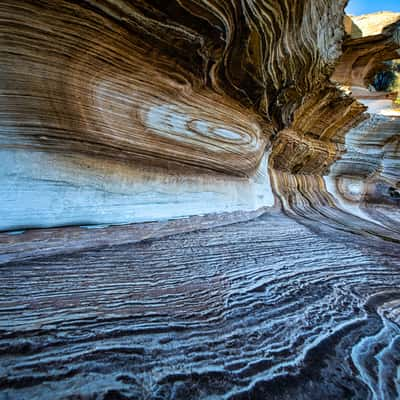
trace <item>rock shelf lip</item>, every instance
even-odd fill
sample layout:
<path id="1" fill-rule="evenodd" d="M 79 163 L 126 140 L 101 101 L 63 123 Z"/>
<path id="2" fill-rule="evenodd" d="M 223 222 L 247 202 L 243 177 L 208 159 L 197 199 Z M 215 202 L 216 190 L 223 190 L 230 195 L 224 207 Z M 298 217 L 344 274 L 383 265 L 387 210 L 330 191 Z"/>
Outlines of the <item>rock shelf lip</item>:
<path id="1" fill-rule="evenodd" d="M 6 263 L 59 254 L 79 252 L 86 249 L 123 244 L 133 243 L 160 238 L 181 233 L 214 228 L 251 220 L 265 213 L 276 213 L 277 209 L 273 207 L 263 207 L 254 211 L 242 211 L 195 216 L 157 222 L 138 223 L 100 227 L 96 229 L 86 229 L 78 227 L 67 227 L 35 229 L 13 232 L 0 232 L 0 266 Z"/>

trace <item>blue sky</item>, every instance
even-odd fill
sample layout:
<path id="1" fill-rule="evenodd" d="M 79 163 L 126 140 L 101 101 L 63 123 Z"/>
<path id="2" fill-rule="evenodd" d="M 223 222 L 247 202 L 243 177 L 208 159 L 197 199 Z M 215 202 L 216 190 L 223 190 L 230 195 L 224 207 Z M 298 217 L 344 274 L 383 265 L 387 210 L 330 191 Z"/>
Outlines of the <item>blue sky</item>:
<path id="1" fill-rule="evenodd" d="M 348 5 L 346 9 L 347 14 L 355 15 L 359 15 L 369 13 L 380 11 L 391 11 L 400 12 L 400 0 L 350 0 Z"/>

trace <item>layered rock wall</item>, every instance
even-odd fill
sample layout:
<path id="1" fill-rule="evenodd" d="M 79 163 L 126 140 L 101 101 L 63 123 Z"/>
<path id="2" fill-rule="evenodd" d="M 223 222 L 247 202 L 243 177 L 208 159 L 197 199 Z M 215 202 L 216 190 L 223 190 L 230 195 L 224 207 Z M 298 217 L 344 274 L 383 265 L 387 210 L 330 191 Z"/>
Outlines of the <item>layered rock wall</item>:
<path id="1" fill-rule="evenodd" d="M 54 1 L 5 1 L 0 5 L 1 31 L 1 86 L 0 143 L 3 161 L 1 194 L 4 217 L 0 229 L 18 229 L 27 227 L 131 222 L 239 209 L 250 209 L 273 204 L 265 163 L 269 162 L 272 168 L 293 173 L 324 173 L 343 152 L 344 133 L 361 119 L 364 108 L 330 82 L 329 78 L 341 53 L 342 23 L 345 1 L 310 0 L 272 1 L 172 1 L 167 5 L 157 1 L 90 1 L 78 2 L 58 0 Z M 164 211 L 156 211 L 159 203 Z M 262 192 L 259 182 L 266 188 Z"/>
<path id="2" fill-rule="evenodd" d="M 0 231 L 0 267 L 0 399 L 157 399 L 257 399 L 286 400 L 355 399 L 392 400 L 399 397 L 400 334 L 399 119 L 391 108 L 383 112 L 381 103 L 364 105 L 349 95 L 353 85 L 367 85 L 371 74 L 397 45 L 395 21 L 375 35 L 358 38 L 343 35 L 343 10 L 346 2 L 334 0 L 51 0 L 0 1 Z M 348 34 L 354 23 L 345 19 Z"/>
<path id="3" fill-rule="evenodd" d="M 400 39 L 400 14 L 383 12 L 353 18 L 347 30 L 348 34 L 344 43 L 344 51 L 332 78 L 349 87 L 353 94 L 359 101 L 368 106 L 369 118 L 347 133 L 345 139 L 346 154 L 332 166 L 330 175 L 325 178 L 328 187 L 337 200 L 339 208 L 379 225 L 379 230 L 385 227 L 389 230 L 382 236 L 391 237 L 398 233 L 398 208 L 400 204 L 399 153 L 400 114 L 392 106 L 392 99 L 396 98 L 397 94 L 368 91 L 376 73 L 387 68 L 384 62 L 399 57 Z"/>

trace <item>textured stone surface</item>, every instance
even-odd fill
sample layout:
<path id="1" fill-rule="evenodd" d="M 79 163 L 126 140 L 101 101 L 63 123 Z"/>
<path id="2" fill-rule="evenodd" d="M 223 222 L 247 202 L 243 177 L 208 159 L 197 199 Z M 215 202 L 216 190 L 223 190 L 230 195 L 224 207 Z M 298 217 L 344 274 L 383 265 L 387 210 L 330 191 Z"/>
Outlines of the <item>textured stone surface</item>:
<path id="1" fill-rule="evenodd" d="M 332 78 L 344 85 L 351 87 L 366 87 L 371 84 L 376 73 L 385 68 L 381 62 L 399 58 L 400 56 L 398 50 L 400 46 L 400 13 L 380 12 L 381 13 L 369 14 L 357 17 L 352 17 L 352 23 L 347 24 L 347 31 L 348 35 L 344 43 L 343 50 L 343 54 Z"/>
<path id="2" fill-rule="evenodd" d="M 395 19 L 377 18 L 361 30 L 369 36 L 346 37 L 340 62 L 344 24 L 349 34 L 356 26 L 343 16 L 345 0 L 173 0 L 4 1 L 0 5 L 0 229 L 10 231 L 0 233 L 0 399 L 291 399 L 355 399 L 392 400 L 399 397 L 400 335 L 400 172 L 399 117 L 394 113 L 380 110 L 382 100 L 369 100 L 371 117 L 363 111 L 367 108 L 331 82 L 365 86 L 381 60 L 392 57 L 398 45 Z M 152 220 L 148 223 L 106 226 Z M 369 17 L 359 19 L 361 26 Z"/>
<path id="3" fill-rule="evenodd" d="M 85 226 L 115 224 L 123 224 L 129 222 L 156 221 L 187 216 L 220 212 L 249 211 L 274 204 L 274 200 L 268 174 L 268 155 L 266 154 L 252 178 L 237 177 L 221 174 L 208 174 L 201 170 L 182 170 L 145 166 L 137 162 L 125 162 L 78 154 L 54 154 L 46 152 L 34 152 L 21 150 L 0 150 L 2 165 L 0 172 L 0 196 L 2 203 L 0 230 L 18 230 L 30 228 L 76 225 Z"/>
<path id="4" fill-rule="evenodd" d="M 0 383 L 2 398 L 39 399 L 91 398 L 184 399 L 226 398 L 319 399 L 355 398 L 396 399 L 399 391 L 396 369 L 399 364 L 399 330 L 400 268 L 399 247 L 378 239 L 361 239 L 356 235 L 323 228 L 329 220 L 320 215 L 313 225 L 321 231 L 317 234 L 280 213 L 271 212 L 252 221 L 133 244 L 116 245 L 65 255 L 51 256 L 3 265 L 0 270 L 0 336 L 2 377 Z"/>
<path id="5" fill-rule="evenodd" d="M 159 1 L 39 1 L 1 1 L 0 69 L 0 149 L 2 158 L 0 199 L 2 206 L 0 230 L 66 225 L 127 223 L 243 209 L 252 210 L 273 204 L 266 168 L 266 152 L 273 155 L 270 163 L 274 168 L 294 173 L 323 173 L 343 153 L 344 132 L 361 119 L 364 108 L 331 84 L 329 78 L 341 53 L 342 23 L 345 0 L 235 1 L 172 1 L 167 4 Z"/>
<path id="6" fill-rule="evenodd" d="M 366 219 L 374 221 L 399 233 L 400 182 L 400 116 L 391 116 L 372 114 L 371 118 L 350 131 L 346 137 L 347 154 L 332 168 L 331 174 L 326 178 L 328 182 L 332 180 L 329 185 L 332 192 L 339 201 L 342 207 Z"/>

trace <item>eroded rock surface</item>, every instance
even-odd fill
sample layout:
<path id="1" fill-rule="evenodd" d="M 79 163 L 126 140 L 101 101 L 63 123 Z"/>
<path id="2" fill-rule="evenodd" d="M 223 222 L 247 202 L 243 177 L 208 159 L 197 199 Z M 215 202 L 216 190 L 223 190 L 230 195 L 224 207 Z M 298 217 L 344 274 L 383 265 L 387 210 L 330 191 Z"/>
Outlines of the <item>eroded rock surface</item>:
<path id="1" fill-rule="evenodd" d="M 4 218 L 0 226 L 2 230 L 49 226 L 137 222 L 220 211 L 232 211 L 273 205 L 264 161 L 272 154 L 270 164 L 273 168 L 294 173 L 323 173 L 343 153 L 344 133 L 361 119 L 364 108 L 329 81 L 341 51 L 343 9 L 346 1 L 287 1 L 278 3 L 270 1 L 211 1 L 172 1 L 167 5 L 157 1 L 23 1 L 2 1 L 0 6 L 1 30 L 1 88 L 0 143 L 4 167 L 1 172 Z M 159 201 L 168 212 L 153 212 Z M 264 183 L 265 194 L 258 189 L 258 182 Z M 175 206 L 178 197 L 182 206 Z M 251 193 L 245 199 L 241 193 Z"/>
<path id="2" fill-rule="evenodd" d="M 383 61 L 397 57 L 399 45 L 399 16 L 390 13 L 343 20 L 346 0 L 210 0 L 103 0 L 3 1 L 0 5 L 0 231 L 0 265 L 0 399 L 357 399 L 392 400 L 400 397 L 400 228 L 400 117 L 393 112 L 380 113 L 380 95 L 363 103 L 362 95 Z"/>
<path id="3" fill-rule="evenodd" d="M 371 84 L 376 73 L 385 68 L 382 62 L 399 58 L 400 36 L 400 30 L 399 25 L 400 13 L 385 12 L 381 12 L 351 18 L 351 21 L 347 20 L 346 29 L 347 37 L 344 43 L 342 56 L 340 62 L 333 75 L 333 79 L 344 85 L 352 87 L 366 87 Z"/>
<path id="4" fill-rule="evenodd" d="M 373 240 L 362 242 L 358 235 L 345 234 L 330 220 L 335 229 L 330 233 L 323 216 L 307 220 L 321 231 L 317 234 L 279 212 L 270 212 L 264 216 L 248 222 L 141 242 L 107 247 L 7 264 L 1 267 L 1 297 L 0 339 L 2 375 L 0 387 L 6 398 L 66 399 L 71 398 L 187 399 L 225 398 L 232 399 L 320 399 L 355 398 L 395 399 L 400 391 L 396 370 L 399 364 L 399 329 L 400 269 L 399 246 Z"/>

